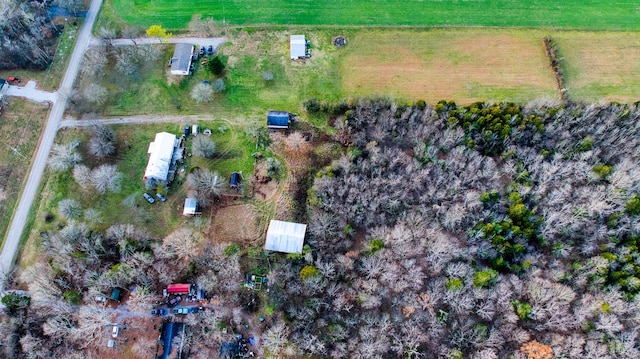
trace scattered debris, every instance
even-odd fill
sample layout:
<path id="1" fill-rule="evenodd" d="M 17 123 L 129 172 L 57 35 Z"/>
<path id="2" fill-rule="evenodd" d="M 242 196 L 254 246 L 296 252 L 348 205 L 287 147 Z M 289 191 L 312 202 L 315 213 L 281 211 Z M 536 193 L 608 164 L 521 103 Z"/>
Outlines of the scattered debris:
<path id="1" fill-rule="evenodd" d="M 333 40 L 334 45 L 338 47 L 345 46 L 347 42 L 345 38 L 346 37 L 340 36 L 336 37 Z"/>

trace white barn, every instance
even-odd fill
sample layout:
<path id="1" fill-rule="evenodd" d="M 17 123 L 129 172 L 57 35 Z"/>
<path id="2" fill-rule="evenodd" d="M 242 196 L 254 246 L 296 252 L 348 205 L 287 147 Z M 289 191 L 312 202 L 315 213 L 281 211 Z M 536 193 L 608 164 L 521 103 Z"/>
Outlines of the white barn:
<path id="1" fill-rule="evenodd" d="M 264 250 L 288 253 L 296 253 L 301 254 L 302 252 L 307 225 L 297 223 L 275 220 L 271 220 L 267 233 Z"/>
<path id="2" fill-rule="evenodd" d="M 179 146 L 179 142 L 174 134 L 167 133 L 167 132 L 156 133 L 154 141 L 150 143 L 148 150 L 149 160 L 144 175 L 143 180 L 155 179 L 156 181 L 165 183 L 169 181 L 170 183 L 170 170 L 174 157 L 174 153 Z"/>
<path id="3" fill-rule="evenodd" d="M 306 54 L 306 43 L 304 35 L 290 35 L 290 56 L 292 60 L 296 60 L 300 58 L 304 58 Z"/>

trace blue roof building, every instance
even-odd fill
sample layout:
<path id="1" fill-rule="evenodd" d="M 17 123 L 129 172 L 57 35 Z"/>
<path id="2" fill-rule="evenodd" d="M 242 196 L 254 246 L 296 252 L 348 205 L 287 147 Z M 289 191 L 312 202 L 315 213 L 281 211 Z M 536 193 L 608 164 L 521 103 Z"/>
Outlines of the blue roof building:
<path id="1" fill-rule="evenodd" d="M 267 125 L 268 129 L 288 129 L 290 125 L 291 121 L 291 114 L 287 112 L 281 111 L 269 111 L 267 115 Z"/>

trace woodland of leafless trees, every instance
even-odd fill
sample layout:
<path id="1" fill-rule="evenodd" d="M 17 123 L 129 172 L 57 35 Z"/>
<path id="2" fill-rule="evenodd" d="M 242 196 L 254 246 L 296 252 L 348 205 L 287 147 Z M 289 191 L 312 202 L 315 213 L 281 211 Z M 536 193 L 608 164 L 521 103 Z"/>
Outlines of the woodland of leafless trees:
<path id="1" fill-rule="evenodd" d="M 361 101 L 335 121 L 335 140 L 344 145 L 345 154 L 317 172 L 309 197 L 309 250 L 300 258 L 289 260 L 270 273 L 271 297 L 289 320 L 284 326 L 274 326 L 263 337 L 267 351 L 279 356 L 297 357 L 304 355 L 341 358 L 406 357 L 439 358 L 527 358 L 529 348 L 537 346 L 553 351 L 553 358 L 639 358 L 640 301 L 638 297 L 640 260 L 637 250 L 640 227 L 640 173 L 639 160 L 640 107 L 614 104 L 575 105 L 531 104 L 523 108 L 512 104 L 475 104 L 466 108 L 443 102 L 434 107 L 404 106 L 384 100 Z"/>
<path id="2" fill-rule="evenodd" d="M 640 255 L 640 169 L 639 165 L 640 109 L 637 105 L 532 103 L 527 106 L 479 103 L 464 107 L 444 102 L 433 106 L 411 106 L 378 99 L 347 106 L 334 122 L 335 132 L 325 136 L 324 144 L 313 147 L 299 134 L 288 135 L 283 145 L 288 165 L 298 160 L 302 165 L 290 175 L 304 185 L 304 195 L 292 197 L 308 210 L 295 216 L 308 222 L 307 243 L 302 255 L 270 256 L 268 302 L 276 311 L 261 327 L 260 349 L 265 357 L 408 358 L 484 359 L 579 358 L 640 358 L 638 331 L 640 324 Z M 145 314 L 162 287 L 176 281 L 194 282 L 218 298 L 220 309 L 184 319 L 191 329 L 178 339 L 196 359 L 211 357 L 230 336 L 217 329 L 218 323 L 241 323 L 250 310 L 242 283 L 242 257 L 224 244 L 206 239 L 196 221 L 158 239 L 133 223 L 103 224 L 99 208 L 82 208 L 82 201 L 70 198 L 58 201 L 54 229 L 41 232 L 40 258 L 15 281 L 29 291 L 30 301 L 17 294 L 8 298 L 8 314 L 0 319 L 1 355 L 18 358 L 77 357 L 97 343 L 114 313 L 91 304 L 91 298 L 114 287 L 133 288 L 127 310 Z M 94 171 L 112 171 L 111 156 L 100 157 L 88 146 L 75 141 L 55 147 L 51 157 L 52 170 L 72 176 L 81 191 L 118 190 L 96 185 Z M 190 173 L 185 185 L 192 191 L 215 197 L 220 182 L 214 172 L 198 168 Z M 117 151 L 116 140 L 108 129 L 95 128 L 93 141 L 103 141 L 95 149 L 104 149 L 109 139 Z M 131 349 L 141 357 L 154 344 L 142 340 Z M 85 156 L 93 157 L 93 169 L 82 163 Z"/>
<path id="3" fill-rule="evenodd" d="M 56 39 L 63 29 L 53 24 L 47 13 L 50 2 L 46 0 L 38 1 L 2 0 L 0 4 L 0 70 L 24 68 L 29 69 L 44 69 L 52 62 L 57 43 Z"/>

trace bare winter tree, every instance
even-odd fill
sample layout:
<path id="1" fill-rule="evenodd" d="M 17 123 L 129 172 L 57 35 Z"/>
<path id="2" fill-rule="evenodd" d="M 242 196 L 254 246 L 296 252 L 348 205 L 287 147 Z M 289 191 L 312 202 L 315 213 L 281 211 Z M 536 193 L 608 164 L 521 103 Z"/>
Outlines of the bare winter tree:
<path id="1" fill-rule="evenodd" d="M 80 69 L 81 73 L 85 76 L 93 77 L 104 73 L 103 70 L 107 63 L 109 59 L 104 55 L 106 50 L 102 44 L 99 46 L 90 47 L 85 53 L 83 63 Z"/>
<path id="2" fill-rule="evenodd" d="M 207 169 L 196 169 L 187 176 L 187 186 L 191 189 L 195 191 L 201 192 L 207 195 L 217 197 L 221 196 L 225 187 L 225 183 L 217 172 L 213 172 Z"/>
<path id="3" fill-rule="evenodd" d="M 198 245 L 202 240 L 202 235 L 189 228 L 181 228 L 164 238 L 162 245 L 156 248 L 155 253 L 160 258 L 176 258 L 182 260 L 187 260 L 195 257 L 198 249 Z"/>
<path id="4" fill-rule="evenodd" d="M 129 39 L 133 42 L 134 46 L 137 46 L 136 40 L 140 35 L 141 33 L 139 29 L 135 27 L 131 26 L 126 26 L 126 27 L 122 29 L 121 34 L 122 34 L 122 38 Z"/>
<path id="5" fill-rule="evenodd" d="M 196 136 L 193 141 L 192 146 L 192 151 L 194 156 L 202 157 L 207 158 L 213 158 L 215 152 L 216 146 L 212 139 L 208 136 L 202 135 L 200 136 Z"/>
<path id="6" fill-rule="evenodd" d="M 104 193 L 108 191 L 115 192 L 120 191 L 122 178 L 122 174 L 117 171 L 117 167 L 114 165 L 104 164 L 92 170 L 91 175 L 91 181 L 94 188 L 100 193 Z"/>
<path id="7" fill-rule="evenodd" d="M 73 169 L 72 172 L 74 179 L 79 186 L 84 190 L 88 189 L 92 186 L 91 181 L 91 169 L 87 166 L 80 164 L 76 164 Z"/>
<path id="8" fill-rule="evenodd" d="M 93 135 L 89 142 L 89 153 L 94 156 L 100 158 L 106 157 L 114 154 L 116 150 L 116 134 L 112 127 L 104 124 L 98 123 L 94 123 L 93 128 Z"/>
<path id="9" fill-rule="evenodd" d="M 203 83 L 199 83 L 194 86 L 191 92 L 191 97 L 198 103 L 208 102 L 212 100 L 213 96 L 214 90 L 211 85 Z"/>
<path id="10" fill-rule="evenodd" d="M 108 92 L 106 88 L 97 84 L 92 83 L 87 86 L 83 91 L 84 97 L 89 103 L 97 105 L 102 105 L 106 102 L 107 98 Z"/>
<path id="11" fill-rule="evenodd" d="M 221 78 L 217 78 L 213 83 L 212 87 L 214 92 L 216 93 L 220 93 L 225 91 L 226 90 L 226 86 L 224 80 Z"/>
<path id="12" fill-rule="evenodd" d="M 188 25 L 190 33 L 199 34 L 209 37 L 216 35 L 216 21 L 212 18 L 202 18 L 202 14 L 195 14 L 192 18 Z"/>
<path id="13" fill-rule="evenodd" d="M 58 211 L 64 218 L 69 219 L 79 219 L 82 215 L 82 209 L 81 205 L 78 201 L 74 199 L 67 198 L 61 200 L 58 204 Z"/>
<path id="14" fill-rule="evenodd" d="M 51 154 L 49 158 L 49 166 L 52 170 L 57 171 L 64 171 L 68 169 L 74 165 L 82 161 L 82 157 L 77 151 L 80 141 L 74 140 L 69 143 L 65 145 L 59 144 L 54 144 L 52 150 Z"/>
<path id="15" fill-rule="evenodd" d="M 116 49 L 116 69 L 124 75 L 128 76 L 134 74 L 138 69 L 138 65 L 140 60 L 138 52 L 134 47 L 126 46 L 121 46 Z"/>

